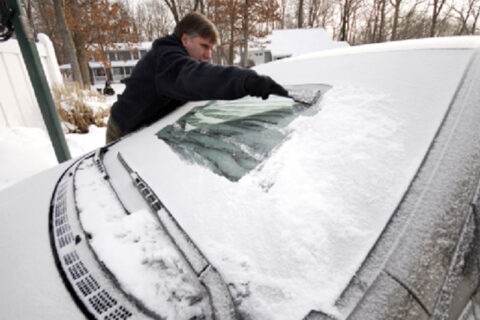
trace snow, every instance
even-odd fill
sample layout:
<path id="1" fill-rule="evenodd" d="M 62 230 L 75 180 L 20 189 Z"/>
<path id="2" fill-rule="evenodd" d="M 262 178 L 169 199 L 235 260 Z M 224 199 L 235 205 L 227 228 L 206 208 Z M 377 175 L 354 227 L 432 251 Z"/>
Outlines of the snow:
<path id="1" fill-rule="evenodd" d="M 188 267 L 172 245 L 168 237 L 161 229 L 150 210 L 144 209 L 126 215 L 120 204 L 116 201 L 115 196 L 93 163 L 82 163 L 76 176 L 77 200 L 79 204 L 78 208 L 84 230 L 92 235 L 91 246 L 96 249 L 96 253 L 116 276 L 124 290 L 138 299 L 149 309 L 162 316 L 172 320 L 178 317 L 182 319 L 190 319 L 200 315 L 209 308 L 207 296 L 197 279 L 188 271 Z M 104 210 L 97 210 L 100 206 Z"/>
<path id="2" fill-rule="evenodd" d="M 10 128 L 0 128 L 0 169 L 0 190 L 5 188 L 42 171 L 58 164 L 56 157 L 47 132 L 39 128 L 14 127 Z M 105 128 L 99 128 L 91 125 L 89 134 L 66 134 L 66 140 L 71 154 L 73 158 L 77 157 L 97 148 L 105 144 Z"/>
<path id="3" fill-rule="evenodd" d="M 1 190 L 22 180 L 58 164 L 56 157 L 47 132 L 44 129 L 32 127 L 0 127 L 0 190 Z M 66 141 L 72 158 L 76 158 L 105 144 L 106 127 L 89 126 L 89 134 L 66 134 Z M 106 97 L 105 101 L 87 101 L 87 104 L 95 110 L 99 108 L 108 109 L 116 99 L 116 96 L 122 92 L 124 88 L 124 84 L 113 84 L 116 95 L 112 96 Z"/>
<path id="4" fill-rule="evenodd" d="M 299 117 L 288 126 L 292 133 L 289 138 L 266 162 L 235 183 L 213 173 L 206 168 L 179 160 L 179 156 L 154 136 L 161 124 L 171 122 L 190 107 L 184 108 L 122 142 L 122 152 L 127 160 L 149 183 L 189 235 L 231 286 L 232 295 L 239 305 L 240 311 L 252 319 L 302 319 L 311 309 L 318 309 L 343 318 L 334 303 L 370 249 L 405 191 L 443 117 L 471 53 L 451 51 L 452 56 L 424 51 L 418 52 L 414 63 L 400 53 L 390 56 L 393 61 L 379 59 L 380 55 L 372 54 L 361 61 L 352 56 L 339 63 L 332 53 L 323 53 L 323 65 L 312 65 L 313 55 L 260 67 L 282 83 L 292 82 L 292 74 L 305 83 L 326 82 L 334 85 L 317 106 L 321 111 L 310 117 Z M 206 306 L 187 303 L 190 298 L 203 294 L 196 281 L 190 277 L 177 252 L 165 243 L 169 241 L 150 212 L 139 207 L 126 216 L 103 180 L 94 176 L 86 164 L 79 173 L 77 184 L 89 187 L 79 188 L 78 201 L 83 226 L 93 235 L 92 244 L 99 256 L 120 280 L 122 288 L 141 300 L 148 308 L 171 319 L 187 319 L 200 313 Z M 39 128 L 6 128 L 0 130 L 0 189 L 56 164 L 47 134 Z M 66 136 L 73 158 L 104 144 L 105 128 L 91 127 L 88 135 L 70 134 Z M 111 176 L 126 176 L 125 170 L 118 165 L 112 168 Z M 383 65 L 383 74 L 363 66 Z M 369 83 L 379 83 L 377 76 L 385 80 L 374 89 L 368 87 Z M 150 146 L 148 157 L 137 151 Z M 173 292 L 177 292 L 175 303 L 170 303 Z M 169 166 L 159 165 L 158 159 Z M 437 41 L 430 46 L 440 46 Z M 108 208 L 99 212 L 98 207 Z"/>
<path id="5" fill-rule="evenodd" d="M 318 29 L 297 29 L 273 30 L 272 34 L 266 37 L 267 41 L 271 41 L 266 46 L 267 50 L 271 50 L 274 57 L 281 56 L 295 56 L 307 53 L 311 53 L 323 50 L 350 46 L 345 42 L 339 42 L 333 41 L 324 29 L 316 28 Z"/>

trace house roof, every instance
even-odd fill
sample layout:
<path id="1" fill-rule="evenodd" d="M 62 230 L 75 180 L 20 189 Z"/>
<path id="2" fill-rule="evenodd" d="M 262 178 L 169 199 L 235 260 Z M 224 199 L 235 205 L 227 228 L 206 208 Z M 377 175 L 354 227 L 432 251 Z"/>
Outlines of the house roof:
<path id="1" fill-rule="evenodd" d="M 268 35 L 263 45 L 256 45 L 252 46 L 253 50 L 262 48 L 271 51 L 274 57 L 285 56 L 292 56 L 330 49 L 349 46 L 347 42 L 341 42 L 333 41 L 325 30 L 320 28 L 314 29 L 295 29 L 273 30 L 272 34 Z"/>

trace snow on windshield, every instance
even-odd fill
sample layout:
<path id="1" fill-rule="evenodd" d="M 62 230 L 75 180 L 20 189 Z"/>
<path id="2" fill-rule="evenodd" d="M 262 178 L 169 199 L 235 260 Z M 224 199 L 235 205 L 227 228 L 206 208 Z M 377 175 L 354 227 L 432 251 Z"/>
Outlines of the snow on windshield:
<path id="1" fill-rule="evenodd" d="M 203 246 L 224 276 L 226 281 L 234 284 L 234 294 L 243 296 L 240 309 L 254 319 L 302 319 L 312 308 L 335 313 L 332 306 L 366 254 L 364 244 L 372 241 L 378 235 L 373 231 L 384 225 L 396 204 L 384 200 L 391 199 L 393 190 L 383 187 L 395 183 L 396 169 L 402 166 L 403 142 L 400 134 L 402 123 L 393 113 L 384 111 L 391 109 L 391 101 L 381 94 L 364 92 L 354 88 L 338 87 L 327 93 L 322 102 L 323 110 L 310 117 L 298 117 L 290 126 L 292 133 L 287 141 L 258 169 L 241 179 L 236 186 L 218 181 L 214 184 L 204 185 L 202 195 L 184 193 L 184 198 L 194 205 L 195 211 L 182 218 L 193 238 Z M 204 219 L 219 221 L 222 228 L 216 228 Z M 192 176 L 205 175 L 196 169 Z M 211 203 L 218 197 L 222 203 Z M 337 272 L 340 265 L 344 272 Z M 194 179 L 193 184 L 202 181 Z"/>
<path id="2" fill-rule="evenodd" d="M 339 86 L 331 89 L 316 107 L 322 111 L 298 117 L 287 126 L 289 137 L 261 165 L 234 183 L 213 173 L 209 169 L 183 161 L 164 142 L 158 146 L 159 158 L 168 168 L 147 161 L 140 166 L 142 155 L 129 152 L 126 158 L 156 191 L 158 195 L 188 233 L 230 285 L 233 297 L 239 305 L 239 310 L 253 319 L 301 319 L 312 309 L 317 308 L 335 314 L 334 302 L 360 264 L 378 234 L 378 228 L 382 228 L 397 204 L 391 194 L 399 188 L 385 189 L 384 185 L 405 184 L 398 172 L 403 160 L 402 122 L 392 110 L 392 101 L 384 94 Z M 161 172 L 156 180 L 147 172 Z M 337 272 L 340 265 L 343 272 Z"/>

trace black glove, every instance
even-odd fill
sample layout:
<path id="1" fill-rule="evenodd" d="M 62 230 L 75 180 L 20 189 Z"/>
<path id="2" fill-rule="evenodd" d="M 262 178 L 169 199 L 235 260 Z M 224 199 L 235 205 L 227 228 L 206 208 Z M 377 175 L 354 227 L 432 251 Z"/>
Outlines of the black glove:
<path id="1" fill-rule="evenodd" d="M 261 97 L 264 101 L 271 94 L 288 97 L 288 91 L 286 90 L 272 79 L 270 77 L 262 75 L 263 76 L 257 75 L 249 75 L 245 81 L 245 88 L 248 94 L 251 96 Z"/>

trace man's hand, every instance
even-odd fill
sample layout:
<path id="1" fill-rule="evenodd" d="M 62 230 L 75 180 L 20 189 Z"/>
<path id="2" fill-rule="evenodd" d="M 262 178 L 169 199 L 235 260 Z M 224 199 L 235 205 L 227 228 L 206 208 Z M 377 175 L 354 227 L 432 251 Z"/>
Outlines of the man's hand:
<path id="1" fill-rule="evenodd" d="M 272 79 L 270 77 L 262 75 L 263 76 L 257 75 L 251 75 L 246 78 L 245 84 L 245 88 L 248 94 L 252 96 L 261 97 L 264 101 L 271 94 L 288 97 L 288 91 L 286 90 Z"/>

